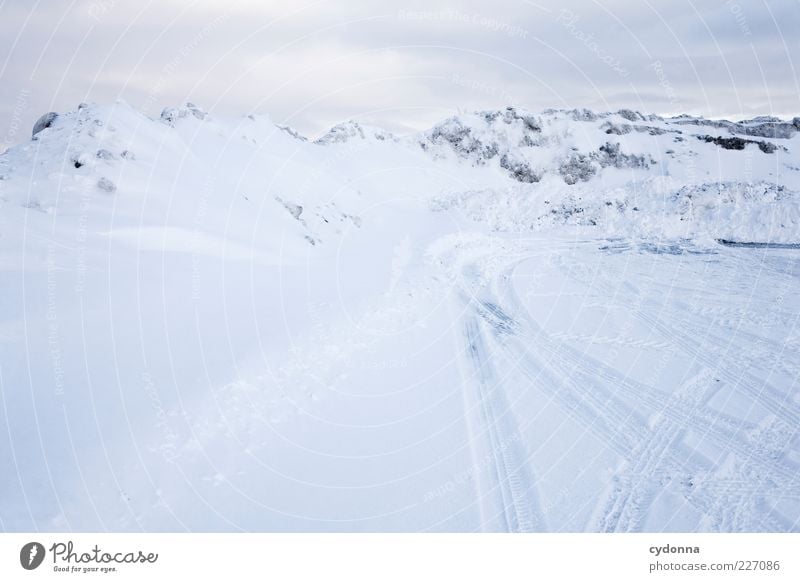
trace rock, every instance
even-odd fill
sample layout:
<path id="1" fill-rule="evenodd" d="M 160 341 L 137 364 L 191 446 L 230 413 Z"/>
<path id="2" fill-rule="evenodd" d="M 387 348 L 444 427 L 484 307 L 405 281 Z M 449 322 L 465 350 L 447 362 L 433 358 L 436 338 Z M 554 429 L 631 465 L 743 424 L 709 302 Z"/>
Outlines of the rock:
<path id="1" fill-rule="evenodd" d="M 736 124 L 731 130 L 732 132 L 751 136 L 772 138 L 781 139 L 789 139 L 795 135 L 797 131 L 797 127 L 793 123 L 783 122 L 768 122 L 755 125 Z"/>
<path id="2" fill-rule="evenodd" d="M 379 141 L 396 141 L 396 137 L 387 131 L 372 127 L 362 125 L 354 121 L 350 120 L 336 125 L 330 129 L 327 133 L 314 142 L 319 145 L 327 145 L 348 142 L 352 140 L 366 140 L 373 138 Z"/>
<path id="3" fill-rule="evenodd" d="M 633 131 L 633 127 L 629 124 L 620 124 L 618 125 L 607 121 L 600 126 L 600 129 L 604 129 L 606 134 L 613 135 L 624 135 L 629 133 Z"/>
<path id="4" fill-rule="evenodd" d="M 772 153 L 779 148 L 770 142 L 755 140 L 750 140 L 738 137 L 734 137 L 726 138 L 706 135 L 704 136 L 696 136 L 699 140 L 714 144 L 724 149 L 733 150 L 744 150 L 747 144 L 756 144 L 763 153 Z"/>
<path id="5" fill-rule="evenodd" d="M 280 125 L 276 124 L 276 127 L 280 130 L 285 132 L 294 138 L 305 142 L 309 139 L 302 135 L 292 127 L 287 125 Z"/>
<path id="6" fill-rule="evenodd" d="M 431 131 L 429 139 L 432 143 L 437 144 L 448 143 L 456 153 L 462 157 L 467 157 L 471 154 L 479 151 L 482 144 L 472 136 L 470 128 L 465 126 L 458 118 L 454 117 L 443 122 L 437 126 Z"/>
<path id="7" fill-rule="evenodd" d="M 34 125 L 32 132 L 32 138 L 35 138 L 36 135 L 45 129 L 51 127 L 55 120 L 57 119 L 58 115 L 56 112 L 48 112 L 39 118 Z"/>
<path id="8" fill-rule="evenodd" d="M 605 133 L 611 135 L 625 135 L 634 131 L 640 133 L 646 133 L 650 135 L 661 135 L 667 132 L 666 130 L 653 126 L 643 125 L 619 124 L 615 124 L 609 121 L 605 121 L 599 128 L 605 130 Z"/>
<path id="9" fill-rule="evenodd" d="M 202 110 L 192 103 L 187 103 L 185 107 L 178 108 L 170 107 L 164 109 L 161 114 L 161 120 L 173 126 L 177 120 L 185 118 L 191 115 L 199 120 L 203 120 L 207 117 L 207 113 Z"/>
<path id="10" fill-rule="evenodd" d="M 190 102 L 187 102 L 186 107 L 193 116 L 200 120 L 204 120 L 208 114 L 202 110 L 194 104 Z"/>
<path id="11" fill-rule="evenodd" d="M 765 153 L 773 153 L 779 148 L 774 143 L 761 141 L 757 142 L 760 150 Z"/>
<path id="12" fill-rule="evenodd" d="M 625 119 L 629 121 L 641 121 L 645 120 L 644 116 L 637 112 L 627 109 L 621 109 L 616 113 Z"/>
<path id="13" fill-rule="evenodd" d="M 78 169 L 86 165 L 87 161 L 87 155 L 83 153 L 79 154 L 75 154 L 71 156 L 70 160 L 75 168 Z"/>
<path id="14" fill-rule="evenodd" d="M 511 124 L 516 121 L 521 121 L 526 129 L 533 132 L 540 132 L 542 128 L 541 125 L 541 121 L 532 115 L 521 114 L 513 107 L 507 107 L 503 115 L 503 121 L 507 124 Z"/>
<path id="15" fill-rule="evenodd" d="M 573 185 L 580 181 L 589 181 L 596 173 L 596 169 L 590 157 L 583 154 L 573 154 L 570 158 L 559 167 L 559 171 L 565 183 L 569 185 Z"/>
<path id="16" fill-rule="evenodd" d="M 297 220 L 302 222 L 301 217 L 303 210 L 303 206 L 298 204 L 287 201 L 276 195 L 275 200 L 282 204 L 291 215 Z"/>
<path id="17" fill-rule="evenodd" d="M 182 115 L 181 112 L 178 108 L 168 107 L 163 109 L 160 116 L 161 120 L 169 124 L 169 125 L 173 125 L 178 118 L 185 117 L 185 111 Z"/>
<path id="18" fill-rule="evenodd" d="M 574 121 L 589 122 L 593 122 L 598 120 L 599 116 L 594 112 L 588 109 L 574 109 L 568 112 Z"/>
<path id="19" fill-rule="evenodd" d="M 528 163 L 510 158 L 508 155 L 504 154 L 500 160 L 500 165 L 510 173 L 512 178 L 520 182 L 527 183 L 535 183 L 540 181 L 541 177 L 534 172 Z"/>
<path id="20" fill-rule="evenodd" d="M 116 155 L 115 155 L 111 152 L 105 149 L 101 149 L 97 151 L 96 156 L 98 159 L 109 160 L 114 160 L 116 159 Z"/>
<path id="21" fill-rule="evenodd" d="M 612 166 L 618 168 L 646 168 L 651 164 L 655 162 L 651 159 L 649 160 L 643 155 L 623 154 L 619 143 L 613 143 L 607 142 L 600 147 L 598 153 L 593 156 L 600 164 L 603 167 Z"/>
<path id="22" fill-rule="evenodd" d="M 108 193 L 112 193 L 116 191 L 116 185 L 110 180 L 104 177 L 101 177 L 96 185 L 99 189 Z"/>
<path id="23" fill-rule="evenodd" d="M 733 122 L 726 120 L 708 120 L 701 118 L 697 118 L 685 115 L 673 118 L 673 122 L 681 124 L 690 124 L 698 126 L 706 126 L 718 129 L 726 130 L 732 134 L 781 139 L 791 139 L 800 129 L 800 119 L 794 118 L 791 122 L 783 121 L 778 118 L 769 116 L 763 116 L 740 122 Z M 726 148 L 730 150 L 739 148 Z"/>
<path id="24" fill-rule="evenodd" d="M 301 215 L 302 215 L 303 209 L 302 205 L 286 202 L 283 203 L 287 209 L 294 218 L 299 220 Z"/>

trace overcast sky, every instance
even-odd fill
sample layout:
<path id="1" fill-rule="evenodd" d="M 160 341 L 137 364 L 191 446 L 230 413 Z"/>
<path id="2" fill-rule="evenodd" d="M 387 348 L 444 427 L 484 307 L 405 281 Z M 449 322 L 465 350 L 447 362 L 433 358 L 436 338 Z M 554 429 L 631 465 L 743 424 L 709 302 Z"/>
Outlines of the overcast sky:
<path id="1" fill-rule="evenodd" d="M 0 141 L 0 146 L 29 139 L 32 124 L 42 112 L 74 110 L 81 101 L 108 103 L 121 98 L 154 117 L 165 107 L 191 101 L 219 116 L 264 113 L 313 137 L 339 121 L 352 118 L 400 132 L 423 128 L 456 111 L 516 106 L 538 110 L 549 107 L 587 107 L 603 111 L 625 107 L 660 113 L 686 112 L 708 116 L 799 115 L 800 3 L 796 0 L 634 0 L 575 1 L 482 0 L 399 2 L 371 0 L 306 1 L 220 0 L 0 0 Z"/>

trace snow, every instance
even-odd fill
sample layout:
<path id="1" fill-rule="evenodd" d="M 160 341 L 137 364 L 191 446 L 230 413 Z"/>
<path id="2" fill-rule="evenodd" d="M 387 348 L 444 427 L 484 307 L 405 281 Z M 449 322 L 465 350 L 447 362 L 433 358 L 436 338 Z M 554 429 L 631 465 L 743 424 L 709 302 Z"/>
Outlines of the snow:
<path id="1" fill-rule="evenodd" d="M 636 112 L 504 111 L 461 114 L 417 135 L 398 136 L 353 121 L 338 125 L 315 143 L 260 114 L 225 120 L 188 103 L 152 120 L 122 102 L 59 114 L 30 141 L 0 155 L 1 421 L 0 525 L 4 530 L 151 531 L 796 531 L 800 528 L 800 340 L 797 284 L 800 271 L 800 164 L 794 123 L 758 118 L 737 124 L 684 117 L 665 119 Z M 726 149 L 706 136 L 746 138 L 776 146 Z"/>

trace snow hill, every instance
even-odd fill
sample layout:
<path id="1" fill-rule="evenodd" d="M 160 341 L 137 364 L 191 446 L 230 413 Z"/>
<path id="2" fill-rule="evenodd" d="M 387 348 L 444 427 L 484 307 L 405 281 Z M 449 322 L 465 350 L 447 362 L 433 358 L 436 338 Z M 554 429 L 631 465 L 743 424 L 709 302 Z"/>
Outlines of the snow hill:
<path id="1" fill-rule="evenodd" d="M 250 228 L 234 234 L 222 224 L 203 224 L 203 232 L 225 233 L 228 242 L 270 250 L 278 233 L 311 243 L 336 240 L 337 225 L 353 220 L 362 200 L 405 195 L 426 199 L 437 208 L 457 207 L 500 230 L 539 231 L 565 225 L 593 226 L 598 233 L 651 236 L 759 239 L 793 242 L 798 228 L 797 202 L 800 174 L 795 147 L 800 118 L 788 122 L 766 116 L 737 123 L 682 116 L 666 119 L 627 110 L 602 115 L 586 110 L 550 110 L 537 114 L 510 109 L 452 116 L 422 134 L 402 137 L 351 121 L 336 126 L 312 143 L 285 126 L 275 126 L 265 115 L 218 120 L 193 105 L 167 109 L 154 121 L 121 102 L 111 106 L 81 105 L 76 112 L 44 115 L 30 143 L 12 149 L 0 158 L 6 220 L 21 207 L 57 217 L 61 225 L 83 201 L 106 215 L 113 206 L 117 231 L 130 210 L 137 225 L 191 229 L 200 199 L 212 210 L 219 202 L 232 223 Z M 362 178 L 373 172 L 406 165 L 414 168 L 414 183 Z M 216 212 L 208 212 L 207 223 L 223 219 Z M 168 235 L 178 245 L 179 231 Z"/>
<path id="2" fill-rule="evenodd" d="M 221 119 L 192 104 L 166 110 L 155 120 L 118 101 L 112 105 L 81 104 L 75 112 L 45 114 L 34 126 L 31 140 L 0 155 L 0 265 L 3 269 L 0 374 L 4 426 L 0 455 L 8 477 L 0 482 L 0 524 L 5 529 L 140 530 L 779 531 L 800 529 L 800 370 L 797 285 L 800 234 L 800 119 L 757 118 L 739 122 L 587 110 L 487 111 L 456 115 L 419 134 L 400 136 L 350 120 L 312 141 L 262 115 Z"/>

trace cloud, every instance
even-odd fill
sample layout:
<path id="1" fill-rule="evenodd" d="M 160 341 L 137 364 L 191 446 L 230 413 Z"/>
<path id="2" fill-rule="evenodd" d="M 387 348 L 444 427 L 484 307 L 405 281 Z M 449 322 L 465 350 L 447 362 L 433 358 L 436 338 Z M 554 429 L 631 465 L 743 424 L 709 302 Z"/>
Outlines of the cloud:
<path id="1" fill-rule="evenodd" d="M 28 128 L 43 111 L 74 109 L 80 101 L 108 102 L 120 97 L 156 116 L 162 107 L 190 100 L 221 114 L 266 113 L 313 136 L 345 118 L 356 118 L 397 130 L 419 129 L 459 109 L 497 108 L 511 103 L 533 109 L 549 107 L 639 108 L 648 111 L 674 113 L 678 104 L 688 112 L 714 117 L 759 114 L 797 115 L 798 82 L 796 64 L 800 51 L 794 39 L 800 16 L 794 1 L 736 0 L 700 4 L 685 0 L 659 4 L 614 0 L 601 2 L 504 0 L 420 1 L 331 0 L 291 3 L 244 0 L 230 2 L 165 0 L 133 3 L 116 0 L 51 1 L 46 4 L 6 0 L 0 12 L 0 98 L 0 135 L 17 142 L 25 131 L 8 137 L 12 119 Z"/>

